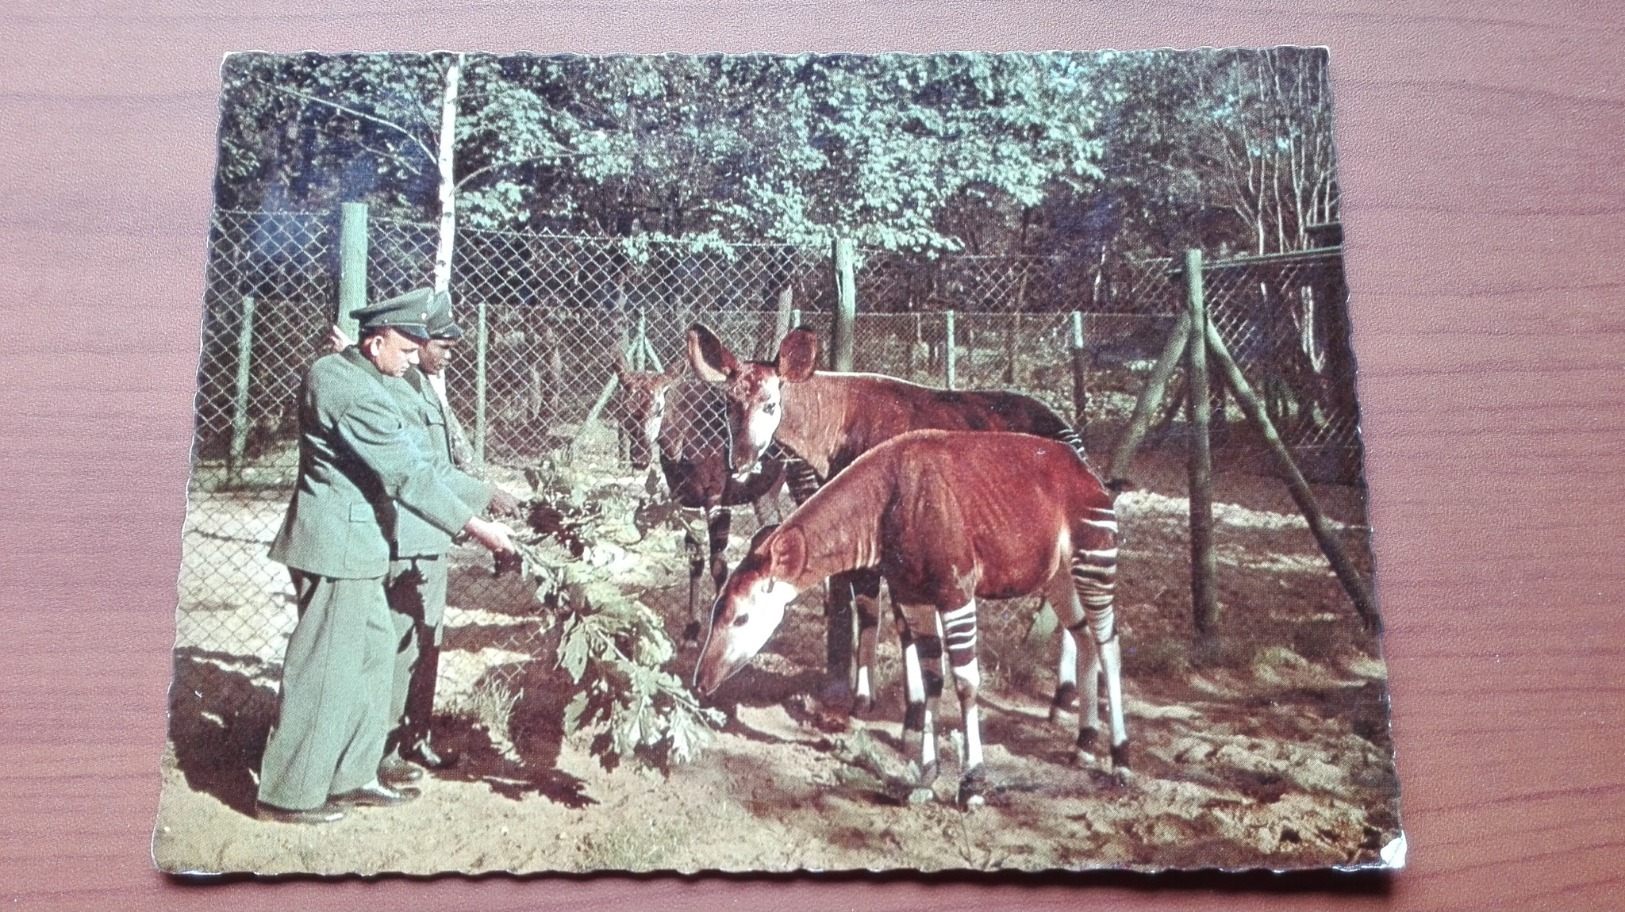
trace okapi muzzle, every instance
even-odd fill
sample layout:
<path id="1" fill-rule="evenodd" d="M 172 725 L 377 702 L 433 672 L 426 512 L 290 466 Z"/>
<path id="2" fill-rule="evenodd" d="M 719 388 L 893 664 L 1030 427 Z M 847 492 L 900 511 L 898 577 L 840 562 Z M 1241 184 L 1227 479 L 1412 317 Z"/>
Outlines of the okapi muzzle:
<path id="1" fill-rule="evenodd" d="M 788 583 L 773 579 L 761 564 L 748 557 L 729 577 L 713 606 L 710 626 L 695 672 L 694 687 L 702 695 L 712 695 L 721 684 L 747 666 L 780 626 L 788 606 L 799 592 Z"/>
<path id="2" fill-rule="evenodd" d="M 779 423 L 779 409 L 778 392 L 773 390 L 770 398 L 755 395 L 750 401 L 740 402 L 730 397 L 728 406 L 729 470 L 735 481 L 743 482 L 761 470 L 763 457 L 771 445 Z"/>

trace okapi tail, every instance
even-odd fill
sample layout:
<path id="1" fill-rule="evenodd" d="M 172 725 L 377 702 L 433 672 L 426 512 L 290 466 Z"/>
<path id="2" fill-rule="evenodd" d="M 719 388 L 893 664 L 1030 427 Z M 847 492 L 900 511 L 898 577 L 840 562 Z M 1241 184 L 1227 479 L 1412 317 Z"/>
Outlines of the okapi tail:
<path id="1" fill-rule="evenodd" d="M 1123 478 L 1115 478 L 1105 482 L 1104 487 L 1112 497 L 1114 501 L 1120 494 L 1130 491 L 1136 490 L 1137 487 L 1131 480 Z"/>

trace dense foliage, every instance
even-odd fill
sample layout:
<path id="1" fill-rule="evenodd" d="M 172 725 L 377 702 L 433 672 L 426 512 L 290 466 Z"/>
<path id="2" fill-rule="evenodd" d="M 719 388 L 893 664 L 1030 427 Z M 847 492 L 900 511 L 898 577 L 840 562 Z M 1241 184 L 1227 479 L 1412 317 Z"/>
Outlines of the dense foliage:
<path id="1" fill-rule="evenodd" d="M 434 222 L 450 211 L 469 226 L 673 240 L 700 247 L 727 241 L 776 241 L 821 248 L 839 233 L 870 249 L 1007 254 L 1086 251 L 1096 259 L 1161 255 L 1187 244 L 1261 252 L 1309 247 L 1307 227 L 1338 215 L 1325 51 L 1283 48 L 1261 51 L 1013 54 L 589 57 L 454 55 L 234 55 L 225 64 L 217 196 L 222 209 L 324 211 L 340 200 L 366 201 L 378 212 Z"/>

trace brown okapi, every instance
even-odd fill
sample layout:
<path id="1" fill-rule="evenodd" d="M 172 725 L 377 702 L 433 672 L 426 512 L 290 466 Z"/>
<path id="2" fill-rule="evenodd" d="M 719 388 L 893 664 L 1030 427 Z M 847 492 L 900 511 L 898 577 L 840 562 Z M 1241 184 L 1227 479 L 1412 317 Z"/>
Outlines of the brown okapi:
<path id="1" fill-rule="evenodd" d="M 1127 738 L 1113 606 L 1118 532 L 1112 495 L 1073 449 L 1057 441 L 1019 433 L 979 433 L 924 430 L 899 435 L 864 454 L 796 509 L 781 525 L 762 529 L 719 593 L 695 675 L 696 689 L 707 695 L 754 657 L 777 628 L 794 596 L 835 573 L 861 568 L 877 569 L 890 588 L 905 652 L 906 701 L 905 740 L 927 783 L 936 775 L 934 721 L 942 686 L 940 662 L 945 644 L 963 714 L 965 748 L 959 794 L 961 804 L 979 803 L 983 779 L 977 696 L 978 684 L 976 598 L 1007 599 L 1042 592 L 1049 597 L 1071 638 L 1081 639 L 1087 629 L 1104 669 L 1109 706 L 1112 765 L 1127 773 Z M 1080 711 L 1077 750 L 1080 758 L 1092 751 L 1098 725 Z"/>
<path id="2" fill-rule="evenodd" d="M 774 442 L 797 457 L 821 479 L 833 477 L 870 449 L 905 432 L 921 429 L 1018 432 L 1058 440 L 1083 456 L 1083 442 L 1069 424 L 1037 399 L 1007 391 L 953 391 L 923 386 L 880 374 L 817 371 L 818 345 L 816 333 L 804 327 L 791 330 L 781 342 L 775 363 L 741 361 L 707 326 L 695 322 L 686 333 L 689 359 L 702 379 L 722 385 L 727 397 L 727 418 L 731 440 L 729 463 L 734 473 L 748 473 Z M 852 696 L 853 711 L 863 712 L 872 705 L 870 675 L 879 618 L 879 575 L 868 570 L 835 576 L 830 584 L 829 624 L 831 689 L 845 693 L 852 657 L 849 620 L 836 598 L 850 592 L 858 623 L 856 691 Z M 1079 695 L 1073 639 L 1062 636 L 1057 685 L 1050 716 L 1072 705 Z M 790 481 L 797 503 L 803 502 L 819 482 L 805 470 L 792 470 Z M 1094 673 L 1085 683 L 1085 697 L 1092 700 L 1099 692 Z M 1082 711 L 1098 720 L 1098 706 L 1079 704 Z"/>
<path id="3" fill-rule="evenodd" d="M 682 383 L 685 364 L 677 360 L 665 373 L 632 371 L 623 357 L 617 360 L 617 376 L 621 387 L 619 415 L 622 435 L 627 439 L 627 455 L 634 469 L 647 471 L 656 455 L 672 499 L 684 512 L 684 540 L 689 559 L 689 620 L 683 635 L 687 641 L 697 640 L 700 627 L 699 579 L 708 563 L 715 587 L 719 590 L 728 572 L 723 554 L 729 539 L 733 507 L 751 504 L 762 521 L 766 502 L 776 495 L 784 481 L 785 469 L 777 454 L 767 454 L 758 470 L 738 480 L 729 471 L 726 456 L 727 427 L 722 393 L 706 383 Z M 702 546 L 695 519 L 703 519 L 706 548 Z"/>

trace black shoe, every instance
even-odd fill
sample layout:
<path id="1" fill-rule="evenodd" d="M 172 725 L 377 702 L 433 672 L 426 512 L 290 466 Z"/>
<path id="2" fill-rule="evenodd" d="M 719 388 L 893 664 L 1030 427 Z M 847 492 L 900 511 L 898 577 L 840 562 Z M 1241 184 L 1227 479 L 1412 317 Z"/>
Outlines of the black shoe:
<path id="1" fill-rule="evenodd" d="M 417 799 L 421 795 L 417 789 L 409 788 L 394 789 L 377 782 L 373 782 L 348 792 L 330 796 L 329 801 L 330 805 L 391 807 L 405 804 Z"/>
<path id="2" fill-rule="evenodd" d="M 387 786 L 399 786 L 409 784 L 423 778 L 424 774 L 422 769 L 407 762 L 398 756 L 392 754 L 387 756 L 381 761 L 377 771 L 378 781 Z"/>
<path id="3" fill-rule="evenodd" d="M 453 751 L 447 750 L 438 751 L 426 740 L 401 751 L 403 757 L 427 769 L 434 770 L 445 770 L 456 766 L 460 759 L 460 755 Z"/>
<path id="4" fill-rule="evenodd" d="M 301 824 L 318 824 L 334 822 L 345 817 L 345 812 L 331 803 L 315 808 L 303 810 L 294 810 L 282 808 L 256 801 L 255 810 L 255 818 L 262 821 Z"/>

